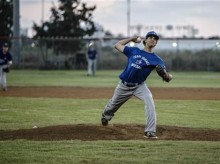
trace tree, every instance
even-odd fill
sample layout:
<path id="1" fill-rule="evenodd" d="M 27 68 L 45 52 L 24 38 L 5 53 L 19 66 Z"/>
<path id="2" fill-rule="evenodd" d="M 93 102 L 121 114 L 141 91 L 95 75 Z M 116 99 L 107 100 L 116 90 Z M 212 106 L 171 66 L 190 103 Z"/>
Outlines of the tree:
<path id="1" fill-rule="evenodd" d="M 96 31 L 94 23 L 92 20 L 92 12 L 95 10 L 96 6 L 88 7 L 87 7 L 85 3 L 81 3 L 80 0 L 59 0 L 59 6 L 57 9 L 56 6 L 55 6 L 51 8 L 51 16 L 49 21 L 44 22 L 39 26 L 35 23 L 34 22 L 33 28 L 36 32 L 35 38 L 72 38 L 71 42 L 61 42 L 59 41 L 47 42 L 47 47 L 51 47 L 53 45 L 55 52 L 75 52 L 79 50 L 80 50 L 82 43 L 80 39 L 84 36 L 88 35 L 90 36 Z"/>
<path id="2" fill-rule="evenodd" d="M 6 0 L 8 1 L 3 0 L 3 1 L 1 0 L 0 3 L 0 21 L 1 19 L 0 28 L 0 45 L 2 45 L 4 41 L 9 41 L 9 38 L 12 37 L 13 31 L 12 33 L 13 17 L 13 0 Z"/>

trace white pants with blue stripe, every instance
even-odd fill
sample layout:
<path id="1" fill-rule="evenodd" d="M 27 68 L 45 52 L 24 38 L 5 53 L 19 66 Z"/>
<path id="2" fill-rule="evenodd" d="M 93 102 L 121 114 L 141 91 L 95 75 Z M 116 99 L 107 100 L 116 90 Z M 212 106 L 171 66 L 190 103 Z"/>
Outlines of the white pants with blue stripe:
<path id="1" fill-rule="evenodd" d="M 156 132 L 156 115 L 155 106 L 151 91 L 149 89 L 145 83 L 143 83 L 139 85 L 133 87 L 129 87 L 125 85 L 121 82 L 119 82 L 114 92 L 113 98 L 109 100 L 103 111 L 103 118 L 104 116 L 107 120 L 111 120 L 114 115 L 115 112 L 129 99 L 133 96 L 137 97 L 138 98 L 144 102 L 145 106 L 146 119 L 146 123 L 145 132 L 149 131 L 154 132 Z"/>

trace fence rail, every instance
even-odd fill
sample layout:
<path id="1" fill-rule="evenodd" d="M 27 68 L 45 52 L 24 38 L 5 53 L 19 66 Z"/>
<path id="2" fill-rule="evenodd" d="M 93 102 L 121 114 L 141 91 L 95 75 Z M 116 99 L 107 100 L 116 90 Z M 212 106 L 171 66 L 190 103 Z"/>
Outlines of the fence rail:
<path id="1" fill-rule="evenodd" d="M 15 38 L 11 39 L 12 47 L 12 53 L 14 59 L 18 59 L 18 63 L 13 68 L 26 69 L 86 69 L 87 65 L 86 54 L 88 46 L 90 42 L 94 42 L 96 50 L 98 51 L 97 64 L 98 69 L 121 69 L 125 66 L 126 62 L 126 58 L 114 49 L 113 46 L 116 42 L 123 38 L 115 38 L 108 37 L 104 38 L 86 38 L 82 39 L 76 38 L 41 38 L 37 39 L 23 38 Z M 160 39 L 154 51 L 166 61 L 167 67 L 171 70 L 193 70 L 220 71 L 220 39 L 194 39 L 171 38 L 167 39 Z M 82 43 L 81 50 L 77 52 L 71 49 L 71 45 L 74 45 L 75 40 Z M 19 39 L 20 46 L 18 54 L 13 49 L 13 39 Z M 143 44 L 136 44 L 136 47 L 143 48 Z M 69 49 L 63 49 L 65 45 L 69 45 Z M 6 38 L 0 38 L 1 42 Z M 20 57 L 15 55 L 20 54 Z"/>

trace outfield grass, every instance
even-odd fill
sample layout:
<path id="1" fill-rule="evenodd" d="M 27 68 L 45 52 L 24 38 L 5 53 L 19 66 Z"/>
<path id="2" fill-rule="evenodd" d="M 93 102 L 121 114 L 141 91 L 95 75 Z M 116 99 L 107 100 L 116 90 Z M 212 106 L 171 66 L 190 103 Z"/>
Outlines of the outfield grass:
<path id="1" fill-rule="evenodd" d="M 34 141 L 16 140 L 18 141 L 8 141 L 0 142 L 1 150 L 0 148 L 1 163 L 28 164 L 59 164 L 63 163 L 70 164 L 80 163 L 99 164 L 121 164 L 125 163 L 134 164 L 178 164 L 190 164 L 194 163 L 211 164 L 219 164 L 220 160 L 219 156 L 220 146 L 220 142 L 178 141 L 175 142 L 171 141 L 100 141 L 55 141 L 51 142 L 47 141 L 42 142 Z"/>
<path id="2" fill-rule="evenodd" d="M 168 164 L 209 163 L 216 164 L 220 163 L 220 142 L 198 141 L 145 141 L 134 140 L 128 141 L 81 141 L 77 140 L 67 141 L 37 141 L 17 140 L 9 141 L 0 141 L 0 164 L 24 164 L 53 163 L 57 164 L 64 163 L 106 163 L 104 164 L 113 163 L 137 163 Z M 41 98 L 3 97 L 0 97 L 0 130 L 27 128 L 31 128 L 35 125 L 40 127 L 52 125 L 71 124 L 100 124 L 100 117 L 103 107 L 107 104 L 108 99 L 69 99 L 47 98 Z M 156 100 L 157 120 L 158 124 L 163 125 L 170 125 L 201 128 L 219 129 L 220 125 L 220 101 L 192 100 Z M 8 82 L 9 86 L 55 86 L 108 87 L 115 87 L 118 81 L 118 74 L 122 71 L 98 71 L 96 77 L 86 77 L 86 71 L 34 71 L 12 70 L 8 77 Z M 206 72 L 173 72 L 174 80 L 168 84 L 161 81 L 154 72 L 147 83 L 151 87 L 189 87 L 220 88 L 220 73 Z M 132 99 L 125 103 L 116 114 L 111 123 L 130 123 L 145 124 L 144 103 L 136 99 Z"/>
<path id="3" fill-rule="evenodd" d="M 67 71 L 49 71 L 27 70 L 12 70 L 10 74 L 8 74 L 8 85 L 11 86 L 62 86 L 71 87 L 75 86 L 86 87 L 84 86 L 91 87 L 115 87 L 118 81 L 119 81 L 118 76 L 122 70 L 106 71 L 98 71 L 95 77 L 90 77 L 86 76 L 86 71 L 77 71 L 73 70 Z M 156 72 L 152 72 L 150 76 L 147 81 L 147 84 L 151 87 L 189 87 L 216 88 L 220 88 L 220 72 L 171 72 L 175 78 L 169 83 L 162 82 L 161 78 L 157 74 Z"/>
<path id="4" fill-rule="evenodd" d="M 42 127 L 51 125 L 70 124 L 100 124 L 100 119 L 101 113 L 108 100 L 106 99 L 95 99 L 93 100 L 79 99 L 35 98 L 1 98 L 0 117 L 0 129 L 12 129 L 31 128 L 34 126 Z M 165 125 L 171 125 L 185 127 L 208 128 L 215 129 L 219 129 L 220 125 L 220 101 L 206 101 L 202 100 L 198 101 L 186 100 L 155 100 L 157 111 L 158 124 Z M 111 123 L 132 123 L 145 124 L 145 114 L 143 102 L 137 99 L 131 99 L 123 105 L 112 120 Z"/>

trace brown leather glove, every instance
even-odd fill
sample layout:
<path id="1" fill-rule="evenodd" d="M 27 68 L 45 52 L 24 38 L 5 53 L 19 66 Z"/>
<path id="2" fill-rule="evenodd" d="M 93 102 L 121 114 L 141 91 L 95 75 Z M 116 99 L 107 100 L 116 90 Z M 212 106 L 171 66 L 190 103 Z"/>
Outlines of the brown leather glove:
<path id="1" fill-rule="evenodd" d="M 156 68 L 156 70 L 159 76 L 162 77 L 163 80 L 167 82 L 171 81 L 173 76 L 167 72 L 165 68 L 164 68 L 159 65 L 157 65 Z"/>

